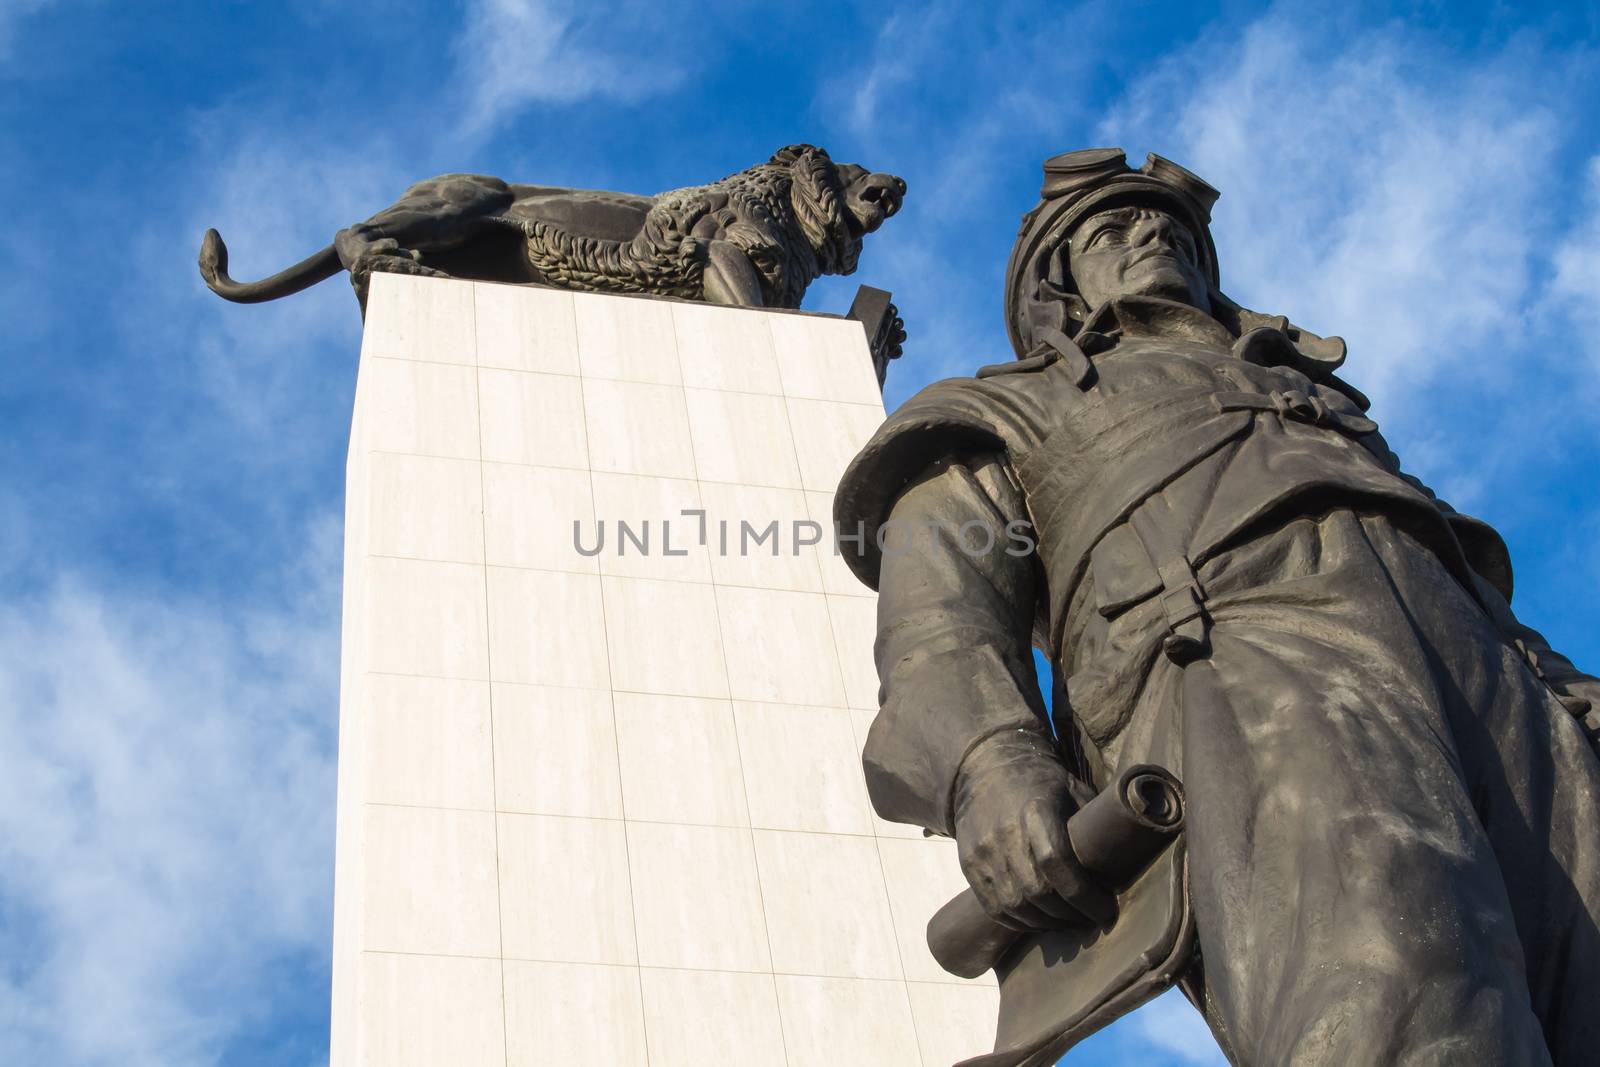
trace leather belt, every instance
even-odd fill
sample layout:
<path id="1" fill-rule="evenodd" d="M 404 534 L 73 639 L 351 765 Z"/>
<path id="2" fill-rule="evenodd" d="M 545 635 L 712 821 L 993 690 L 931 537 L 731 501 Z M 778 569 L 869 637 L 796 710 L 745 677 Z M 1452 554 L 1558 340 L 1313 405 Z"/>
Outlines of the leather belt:
<path id="1" fill-rule="evenodd" d="M 1213 398 L 1219 411 L 1224 412 L 1247 410 L 1276 413 L 1280 418 L 1333 429 L 1353 438 L 1376 432 L 1378 428 L 1376 423 L 1370 419 L 1331 408 L 1319 397 L 1296 390 L 1286 390 L 1267 393 L 1225 392 L 1214 394 Z"/>

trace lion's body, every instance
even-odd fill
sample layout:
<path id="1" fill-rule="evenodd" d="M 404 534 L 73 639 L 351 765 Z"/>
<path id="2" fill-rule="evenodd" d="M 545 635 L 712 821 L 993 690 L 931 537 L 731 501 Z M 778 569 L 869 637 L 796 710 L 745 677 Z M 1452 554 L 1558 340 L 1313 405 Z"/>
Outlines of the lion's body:
<path id="1" fill-rule="evenodd" d="M 226 277 L 226 249 L 212 230 L 202 248 L 201 269 L 212 289 L 233 300 L 253 301 L 287 294 L 345 267 L 363 297 L 371 270 L 540 283 L 570 290 L 655 294 L 722 303 L 797 308 L 809 283 L 821 274 L 853 272 L 864 236 L 898 208 L 904 185 L 899 179 L 832 162 L 822 149 L 800 145 L 781 150 L 770 161 L 710 184 L 673 190 L 654 197 L 507 183 L 492 177 L 454 173 L 416 184 L 392 207 L 339 233 L 332 247 L 338 264 L 331 264 L 326 251 L 262 283 L 239 284 Z"/>
<path id="2" fill-rule="evenodd" d="M 576 232 L 569 222 L 544 217 L 548 197 L 513 202 L 505 214 L 519 223 L 526 237 L 528 259 L 539 280 L 562 288 L 618 292 L 642 292 L 705 300 L 703 243 L 726 240 L 747 256 L 759 275 L 764 306 L 797 308 L 809 283 L 822 274 L 853 271 L 861 240 L 846 231 L 839 204 L 830 217 L 815 209 L 795 205 L 796 181 L 791 165 L 766 163 L 709 185 L 677 189 L 650 199 L 634 236 L 626 240 Z M 814 188 L 805 191 L 810 203 L 826 193 Z"/>

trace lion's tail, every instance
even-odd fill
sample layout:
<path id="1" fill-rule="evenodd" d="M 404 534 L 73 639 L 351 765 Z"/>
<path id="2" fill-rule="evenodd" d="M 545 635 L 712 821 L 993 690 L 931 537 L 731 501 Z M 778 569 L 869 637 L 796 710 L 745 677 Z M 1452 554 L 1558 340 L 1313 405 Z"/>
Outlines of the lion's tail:
<path id="1" fill-rule="evenodd" d="M 331 277 L 343 268 L 333 245 L 329 245 L 298 263 L 265 279 L 247 283 L 236 282 L 227 274 L 228 260 L 227 249 L 218 231 L 209 228 L 204 236 L 199 255 L 199 270 L 209 288 L 223 298 L 238 303 L 264 302 L 293 294 Z"/>

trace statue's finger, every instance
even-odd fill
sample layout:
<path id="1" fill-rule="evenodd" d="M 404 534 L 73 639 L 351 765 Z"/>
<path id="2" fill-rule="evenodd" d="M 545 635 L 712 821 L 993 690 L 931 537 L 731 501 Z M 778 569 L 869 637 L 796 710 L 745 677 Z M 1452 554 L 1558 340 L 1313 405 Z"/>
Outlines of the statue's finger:
<path id="1" fill-rule="evenodd" d="M 1005 921 L 1006 911 L 1006 904 L 1002 899 L 992 878 L 985 874 L 980 873 L 975 875 L 969 874 L 968 881 L 978 901 L 988 915 L 997 921 Z"/>
<path id="2" fill-rule="evenodd" d="M 1034 834 L 1033 851 L 1040 871 L 1059 897 L 1097 925 L 1108 925 L 1116 916 L 1116 903 L 1113 895 L 1093 881 L 1071 855 L 1064 833 L 1044 832 Z"/>
<path id="3" fill-rule="evenodd" d="M 1053 919 L 1056 925 L 1082 925 L 1086 923 L 1086 918 L 1082 913 L 1060 897 L 1053 887 L 1045 886 L 1042 890 L 1031 895 L 1028 900 L 1029 905 Z"/>
<path id="4" fill-rule="evenodd" d="M 1061 925 L 1061 921 L 1030 903 L 1020 903 L 1007 910 L 1006 914 L 1013 922 L 1021 925 L 1025 931 L 1037 931 L 1055 929 Z"/>

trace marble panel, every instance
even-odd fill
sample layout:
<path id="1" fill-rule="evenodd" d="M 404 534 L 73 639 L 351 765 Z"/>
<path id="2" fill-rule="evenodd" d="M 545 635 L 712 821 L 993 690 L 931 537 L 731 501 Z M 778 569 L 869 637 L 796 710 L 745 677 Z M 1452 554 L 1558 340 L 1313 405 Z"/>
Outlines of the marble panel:
<path id="1" fill-rule="evenodd" d="M 573 375 L 580 373 L 572 293 L 529 286 L 515 286 L 479 282 L 474 287 L 477 353 L 479 367 Z"/>
<path id="2" fill-rule="evenodd" d="M 822 589 L 815 544 L 801 543 L 828 535 L 811 528 L 803 495 L 797 490 L 707 482 L 699 487 L 705 509 L 712 575 L 717 584 L 818 592 Z"/>
<path id="3" fill-rule="evenodd" d="M 587 379 L 583 382 L 585 418 L 593 470 L 661 477 L 696 478 L 695 462 L 683 389 L 636 382 Z"/>
<path id="4" fill-rule="evenodd" d="M 949 900 L 968 887 L 961 870 L 954 841 L 944 838 L 884 840 L 878 842 L 900 953 L 909 980 L 993 986 L 995 980 L 991 973 L 971 981 L 942 970 L 926 945 L 926 927 L 933 914 Z"/>
<path id="5" fill-rule="evenodd" d="M 498 816 L 501 925 L 501 953 L 507 958 L 581 963 L 634 964 L 637 958 L 633 926 L 627 843 L 621 821 L 502 813 Z"/>
<path id="6" fill-rule="evenodd" d="M 648 1067 L 639 977 L 635 970 L 627 967 L 509 960 L 505 961 L 506 1067 Z"/>
<path id="7" fill-rule="evenodd" d="M 767 322 L 781 316 L 689 303 L 674 303 L 672 307 L 683 384 L 690 387 L 779 395 L 783 391 Z"/>
<path id="8" fill-rule="evenodd" d="M 940 1067 L 991 1051 L 994 1047 L 999 1009 L 999 991 L 996 987 L 966 986 L 910 982 L 908 988 L 923 1063 Z"/>
<path id="9" fill-rule="evenodd" d="M 358 387 L 363 398 L 366 418 L 365 445 L 368 450 L 477 460 L 479 456 L 479 436 L 477 370 L 473 367 L 395 359 L 371 358 L 361 364 Z"/>
<path id="10" fill-rule="evenodd" d="M 364 799 L 370 803 L 493 810 L 494 768 L 490 734 L 489 691 L 487 682 L 374 674 L 364 676 Z"/>
<path id="11" fill-rule="evenodd" d="M 367 476 L 370 502 L 366 551 L 371 554 L 431 560 L 482 563 L 484 546 L 483 505 L 479 465 L 473 461 L 389 453 L 370 454 Z"/>
<path id="12" fill-rule="evenodd" d="M 579 546 L 593 548 L 595 533 L 595 511 L 590 475 L 587 471 L 484 462 L 481 468 L 484 505 L 484 550 L 490 565 L 567 571 L 592 574 L 599 572 L 597 558 L 580 553 Z"/>
<path id="13" fill-rule="evenodd" d="M 855 542 L 848 541 L 835 545 L 836 526 L 833 516 L 834 493 L 807 491 L 806 495 L 809 518 L 821 526 L 824 532 L 823 540 L 817 547 L 824 591 L 830 595 L 842 595 L 872 598 L 876 596 L 875 590 L 863 583 L 850 569 L 845 554 L 857 552 Z M 837 531 L 852 536 L 855 530 Z"/>
<path id="14" fill-rule="evenodd" d="M 646 968 L 641 969 L 650 1067 L 698 1067 L 741 1064 L 756 1067 L 786 1063 L 773 977 L 762 974 Z"/>
<path id="15" fill-rule="evenodd" d="M 505 1023 L 500 960 L 409 954 L 364 953 L 360 962 L 363 988 L 358 1025 L 361 1067 L 505 1067 Z"/>
<path id="16" fill-rule="evenodd" d="M 866 404 L 881 404 L 881 397 L 863 325 L 855 320 L 807 316 L 771 315 L 769 319 L 772 341 L 786 396 L 793 397 Z"/>
<path id="17" fill-rule="evenodd" d="M 500 942 L 496 881 L 495 817 L 493 813 L 366 804 L 362 818 L 364 927 L 362 945 L 365 950 L 467 956 L 499 956 Z"/>
<path id="18" fill-rule="evenodd" d="M 600 473 L 593 474 L 596 522 L 604 525 L 602 551 L 594 559 L 603 574 L 634 577 L 709 582 L 711 570 L 705 545 L 701 544 L 702 520 L 698 515 L 683 515 L 684 510 L 701 511 L 701 488 L 694 480 Z M 584 543 L 586 550 L 596 547 L 599 530 L 585 532 Z M 631 537 L 624 537 L 623 524 L 631 531 Z"/>
<path id="19" fill-rule="evenodd" d="M 795 442 L 803 488 L 810 491 L 834 493 L 846 467 L 884 420 L 883 407 L 872 404 L 850 404 L 827 401 L 789 398 L 787 402 L 791 432 Z"/>
<path id="20" fill-rule="evenodd" d="M 364 565 L 367 590 L 364 668 L 376 672 L 462 678 L 488 677 L 488 649 L 482 567 L 467 564 L 372 557 Z"/>
<path id="21" fill-rule="evenodd" d="M 726 701 L 620 692 L 614 698 L 625 814 L 631 820 L 734 826 L 749 825 L 740 765 L 740 753 L 731 705 Z"/>
<path id="22" fill-rule="evenodd" d="M 600 579 L 594 575 L 489 567 L 487 573 L 492 678 L 496 681 L 601 689 L 609 687 Z"/>
<path id="23" fill-rule="evenodd" d="M 824 597 L 819 594 L 759 589 L 720 587 L 715 592 L 727 659 L 728 680 L 733 698 L 760 702 L 844 706 L 844 693 Z"/>
<path id="24" fill-rule="evenodd" d="M 837 1067 L 844 1064 L 878 1067 L 923 1067 L 905 985 L 897 981 L 778 975 L 776 980 L 789 1067 Z"/>
<path id="25" fill-rule="evenodd" d="M 772 970 L 750 830 L 631 822 L 626 824 L 633 881 L 639 888 L 634 901 L 640 963 L 647 967 L 766 972 Z"/>
<path id="26" fill-rule="evenodd" d="M 755 832 L 756 853 L 774 970 L 781 973 L 870 978 L 899 979 L 902 975 L 884 883 L 874 840 L 866 837 L 759 830 Z"/>
<path id="27" fill-rule="evenodd" d="M 493 684 L 495 791 L 499 811 L 601 818 L 622 818 L 623 811 L 611 695 L 607 691 L 498 683 Z"/>
<path id="28" fill-rule="evenodd" d="M 695 463 L 700 481 L 797 488 L 801 485 L 794 444 L 789 432 L 785 402 L 781 397 L 700 389 L 684 390 L 692 433 Z"/>
<path id="29" fill-rule="evenodd" d="M 873 828 L 860 760 L 853 735 L 850 711 L 846 709 L 740 702 L 733 705 L 752 826 L 772 829 L 872 835 Z"/>
<path id="30" fill-rule="evenodd" d="M 478 372 L 478 399 L 482 429 L 482 452 L 484 461 L 582 469 L 590 466 L 581 380 L 576 377 L 484 368 Z"/>
<path id="31" fill-rule="evenodd" d="M 611 379 L 676 386 L 683 384 L 677 356 L 671 302 L 641 298 L 617 299 L 598 294 L 573 294 L 581 372 L 587 379 Z"/>
<path id="32" fill-rule="evenodd" d="M 876 710 L 879 706 L 879 680 L 874 655 L 874 647 L 877 630 L 877 604 L 875 598 L 829 596 L 828 611 L 843 677 L 846 699 L 849 707 Z"/>
<path id="33" fill-rule="evenodd" d="M 726 699 L 728 688 L 713 590 L 710 586 L 681 582 L 605 577 L 603 581 L 607 635 L 614 688 L 618 690 Z"/>
<path id="34" fill-rule="evenodd" d="M 473 366 L 476 362 L 473 322 L 473 282 L 450 280 L 432 280 L 420 285 L 420 279 L 376 271 L 371 277 L 368 304 L 369 311 L 363 333 L 362 359 L 389 358 Z"/>

